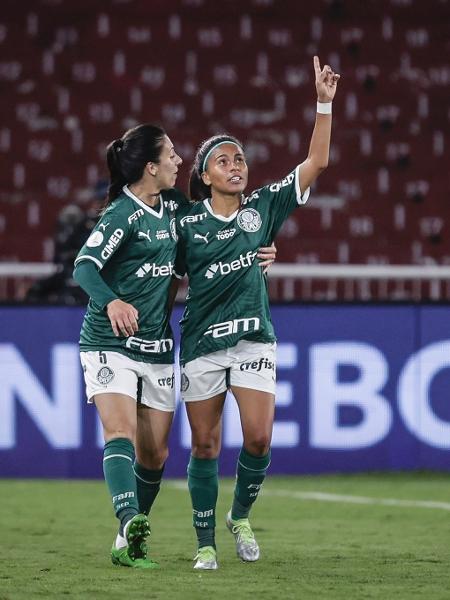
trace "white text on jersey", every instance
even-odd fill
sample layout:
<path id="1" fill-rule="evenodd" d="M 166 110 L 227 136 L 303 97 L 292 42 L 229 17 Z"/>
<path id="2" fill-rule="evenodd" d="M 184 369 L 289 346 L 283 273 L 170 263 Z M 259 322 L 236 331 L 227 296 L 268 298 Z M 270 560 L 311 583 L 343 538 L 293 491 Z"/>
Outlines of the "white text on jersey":
<path id="1" fill-rule="evenodd" d="M 118 228 L 114 232 L 110 237 L 108 241 L 104 247 L 101 254 L 101 258 L 105 260 L 113 253 L 114 249 L 120 242 L 124 234 L 123 230 Z"/>
<path id="2" fill-rule="evenodd" d="M 232 229 L 227 229 L 219 231 L 216 235 L 217 240 L 222 240 L 231 238 L 235 235 L 236 229 L 234 228 L 230 228 Z"/>
<path id="3" fill-rule="evenodd" d="M 180 220 L 180 224 L 183 228 L 185 224 L 191 223 L 195 223 L 199 221 L 201 221 L 205 219 L 207 215 L 207 212 L 204 212 L 196 215 L 189 215 L 184 217 Z"/>
<path id="4" fill-rule="evenodd" d="M 146 340 L 132 336 L 127 338 L 126 347 L 132 349 L 147 353 L 163 353 L 171 351 L 173 347 L 173 339 L 151 340 L 152 341 Z"/>
<path id="5" fill-rule="evenodd" d="M 219 263 L 214 263 L 208 267 L 208 268 L 204 276 L 208 279 L 212 279 L 216 273 L 220 273 L 220 275 L 226 275 L 233 271 L 237 271 L 243 268 L 251 266 L 257 253 L 256 251 L 248 251 L 245 255 L 241 254 L 238 259 L 235 260 L 228 263 L 220 261 Z"/>
<path id="6" fill-rule="evenodd" d="M 153 277 L 165 277 L 173 274 L 173 270 L 174 266 L 170 260 L 168 265 L 158 265 L 154 263 L 146 263 L 141 266 L 135 273 L 137 277 L 142 278 L 149 273 Z"/>
<path id="7" fill-rule="evenodd" d="M 241 332 L 254 331 L 258 331 L 260 327 L 260 320 L 257 316 L 252 318 L 248 318 L 236 319 L 211 325 L 203 335 L 212 335 L 213 338 L 217 338 Z"/>
<path id="8" fill-rule="evenodd" d="M 140 208 L 128 217 L 128 223 L 130 224 L 134 221 L 138 219 L 142 216 L 144 215 L 144 213 L 143 209 Z"/>

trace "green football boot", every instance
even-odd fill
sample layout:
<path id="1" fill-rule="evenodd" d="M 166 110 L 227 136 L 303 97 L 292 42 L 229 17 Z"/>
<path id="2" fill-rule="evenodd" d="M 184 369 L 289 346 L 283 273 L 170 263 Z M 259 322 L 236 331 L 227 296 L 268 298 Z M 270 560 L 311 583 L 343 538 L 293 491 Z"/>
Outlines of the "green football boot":
<path id="1" fill-rule="evenodd" d="M 159 564 L 147 557 L 147 548 L 146 539 L 150 533 L 150 527 L 148 521 L 147 516 L 143 514 L 137 514 L 131 520 L 126 523 L 124 530 L 124 540 L 126 544 L 117 549 L 115 541 L 111 550 L 111 559 L 113 564 L 123 566 L 134 568 L 150 569 L 159 568 Z"/>
<path id="2" fill-rule="evenodd" d="M 111 550 L 111 559 L 113 564 L 118 566 L 122 566 L 134 568 L 145 569 L 155 569 L 159 568 L 159 564 L 147 558 L 142 558 L 132 559 L 129 555 L 127 546 L 117 549 L 116 549 L 114 544 Z"/>
<path id="3" fill-rule="evenodd" d="M 137 559 L 147 559 L 147 548 L 146 539 L 150 533 L 150 528 L 147 516 L 143 514 L 136 514 L 131 520 L 127 522 L 124 528 L 124 536 L 128 544 L 127 549 L 129 557 L 134 560 Z"/>

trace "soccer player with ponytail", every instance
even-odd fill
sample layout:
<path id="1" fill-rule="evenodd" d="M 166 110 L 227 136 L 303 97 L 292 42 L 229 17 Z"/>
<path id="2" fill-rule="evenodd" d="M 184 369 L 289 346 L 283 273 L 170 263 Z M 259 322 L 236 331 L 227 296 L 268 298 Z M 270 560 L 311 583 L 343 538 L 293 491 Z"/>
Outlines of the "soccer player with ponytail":
<path id="1" fill-rule="evenodd" d="M 80 337 L 80 353 L 85 379 L 88 402 L 95 404 L 101 420 L 105 442 L 103 462 L 103 470 L 119 525 L 119 530 L 110 552 L 113 564 L 135 568 L 148 569 L 159 566 L 148 557 L 146 539 L 149 533 L 148 514 L 158 493 L 168 451 L 168 438 L 175 408 L 174 369 L 174 343 L 169 318 L 178 283 L 173 274 L 177 241 L 175 222 L 176 212 L 189 203 L 186 197 L 174 188 L 181 160 L 164 130 L 151 124 L 144 124 L 129 130 L 119 139 L 113 141 L 107 148 L 107 162 L 110 173 L 110 183 L 106 206 L 97 225 L 76 258 L 74 277 L 90 298 Z M 272 262 L 274 251 L 262 249 L 262 265 Z"/>
<path id="2" fill-rule="evenodd" d="M 193 522 L 199 544 L 194 569 L 217 569 L 215 534 L 218 487 L 218 456 L 220 451 L 222 414 L 227 389 L 231 388 L 239 408 L 243 437 L 243 444 L 237 462 L 236 482 L 231 509 L 226 518 L 226 525 L 235 538 L 237 554 L 243 561 L 258 561 L 260 552 L 248 518 L 265 478 L 269 465 L 275 401 L 276 340 L 270 317 L 266 278 L 255 262 L 257 247 L 270 245 L 289 214 L 308 200 L 310 186 L 328 164 L 331 129 L 331 106 L 339 77 L 328 65 L 321 69 L 318 57 L 314 57 L 315 81 L 318 99 L 316 120 L 307 158 L 282 180 L 266 186 L 244 197 L 248 174 L 243 145 L 234 136 L 220 135 L 206 140 L 198 149 L 190 178 L 190 196 L 198 200 L 185 215 L 177 217 L 178 252 L 175 270 L 178 277 L 187 272 L 189 279 L 189 293 L 182 322 L 181 356 L 181 387 L 192 432 L 192 448 L 188 471 L 188 482 L 193 508 Z"/>

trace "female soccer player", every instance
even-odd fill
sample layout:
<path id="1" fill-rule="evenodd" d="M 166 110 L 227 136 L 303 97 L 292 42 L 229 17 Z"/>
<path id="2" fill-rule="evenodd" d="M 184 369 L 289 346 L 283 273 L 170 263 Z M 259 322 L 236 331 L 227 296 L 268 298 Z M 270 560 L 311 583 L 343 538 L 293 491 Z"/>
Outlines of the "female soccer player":
<path id="1" fill-rule="evenodd" d="M 175 216 L 177 209 L 189 203 L 184 195 L 174 188 L 181 160 L 163 129 L 147 124 L 131 129 L 107 147 L 107 162 L 111 177 L 107 205 L 98 223 L 75 261 L 74 277 L 90 297 L 80 339 L 81 360 L 84 371 L 88 401 L 95 403 L 102 423 L 105 442 L 103 463 L 104 473 L 116 515 L 120 523 L 119 532 L 111 550 L 113 564 L 139 568 L 154 568 L 159 565 L 147 557 L 146 537 L 149 533 L 148 514 L 158 492 L 168 451 L 167 444 L 175 407 L 173 338 L 169 320 L 171 307 L 176 291 L 172 276 L 176 252 Z M 273 261 L 273 249 L 262 250 L 263 266 Z"/>
<path id="2" fill-rule="evenodd" d="M 226 392 L 230 386 L 238 404 L 243 434 L 243 445 L 238 459 L 236 484 L 232 506 L 225 523 L 235 537 L 237 554 L 243 561 L 256 561 L 259 557 L 259 549 L 248 519 L 250 509 L 257 497 L 270 463 L 270 447 L 274 413 L 275 371 L 275 337 L 270 317 L 266 280 L 255 262 L 257 247 L 271 243 L 284 221 L 293 210 L 307 201 L 310 186 L 328 164 L 331 129 L 331 106 L 339 77 L 328 65 L 321 69 L 318 57 L 314 57 L 315 80 L 318 99 L 316 121 L 307 158 L 281 181 L 261 188 L 244 198 L 248 175 L 243 146 L 236 138 L 226 135 L 214 136 L 200 145 L 192 170 L 190 184 L 191 197 L 204 200 L 194 204 L 177 222 L 179 249 L 176 265 L 177 275 L 189 274 L 189 292 L 182 324 L 181 364 L 182 368 L 181 387 L 192 432 L 192 450 L 188 470 L 188 481 L 193 507 L 193 521 L 198 541 L 195 569 L 216 569 L 215 513 L 218 490 L 217 459 L 220 448 L 221 420 Z"/>

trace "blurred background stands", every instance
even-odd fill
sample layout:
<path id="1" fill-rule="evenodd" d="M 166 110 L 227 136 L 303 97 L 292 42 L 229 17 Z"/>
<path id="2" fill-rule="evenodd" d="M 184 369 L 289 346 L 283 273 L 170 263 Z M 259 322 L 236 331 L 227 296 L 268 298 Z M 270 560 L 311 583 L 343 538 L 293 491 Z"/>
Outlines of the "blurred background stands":
<path id="1" fill-rule="evenodd" d="M 42 0 L 7 4 L 0 18 L 0 108 L 3 119 L 0 128 L 0 257 L 3 262 L 60 262 L 57 229 L 64 223 L 89 212 L 98 199 L 96 187 L 105 175 L 105 150 L 107 143 L 140 122 L 162 122 L 185 161 L 178 184 L 181 189 L 186 189 L 188 169 L 199 141 L 222 130 L 234 133 L 244 142 L 250 165 L 250 189 L 284 176 L 306 156 L 315 114 L 312 56 L 316 54 L 343 76 L 334 110 L 334 125 L 330 167 L 316 184 L 311 202 L 289 218 L 278 237 L 278 262 L 306 264 L 450 265 L 449 205 L 450 41 L 450 2 L 446 0 L 304 0 L 222 0 L 164 0 L 95 0 L 86 4 L 71 0 Z M 328 279 L 322 282 L 286 282 L 285 278 L 270 285 L 273 299 L 348 299 L 341 286 Z M 416 298 L 410 283 L 386 281 L 384 289 L 389 299 Z M 378 299 L 381 293 L 368 281 L 350 299 Z M 27 287 L 1 284 L 2 299 L 23 297 Z M 421 298 L 448 299 L 447 286 L 439 286 L 439 293 L 421 292 Z"/>

